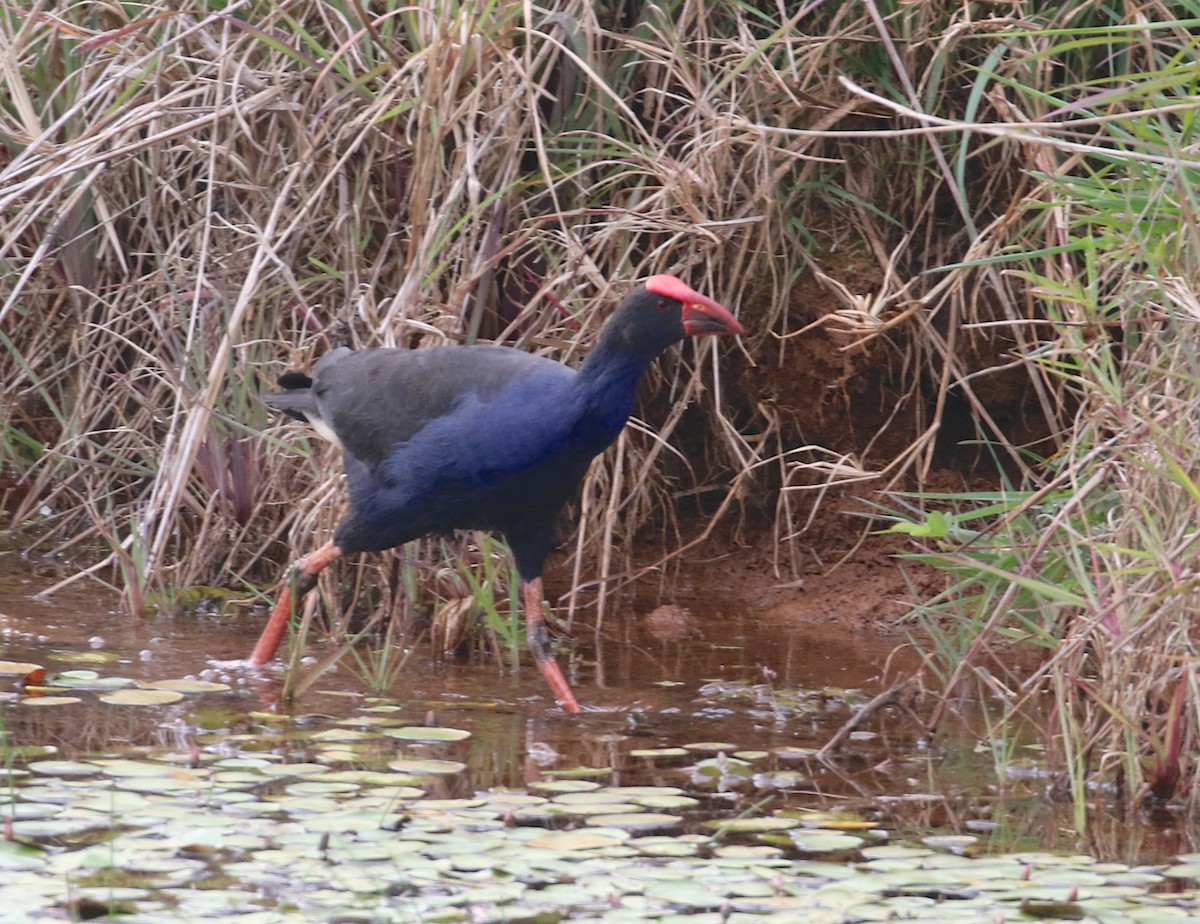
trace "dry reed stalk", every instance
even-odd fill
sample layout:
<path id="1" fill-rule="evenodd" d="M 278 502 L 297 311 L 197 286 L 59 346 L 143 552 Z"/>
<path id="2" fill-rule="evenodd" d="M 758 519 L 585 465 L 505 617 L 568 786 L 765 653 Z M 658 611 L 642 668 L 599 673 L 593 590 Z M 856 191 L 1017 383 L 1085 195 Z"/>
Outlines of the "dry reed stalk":
<path id="1" fill-rule="evenodd" d="M 805 530 L 829 487 L 852 482 L 889 483 L 933 467 L 952 391 L 984 422 L 991 411 L 974 378 L 1037 346 L 1029 327 L 997 332 L 987 323 L 1024 317 L 1020 284 L 985 265 L 925 278 L 925 270 L 1002 252 L 1031 162 L 1019 144 L 968 147 L 959 135 L 903 134 L 912 123 L 830 79 L 840 70 L 903 86 L 906 105 L 930 100 L 954 119 L 966 103 L 956 85 L 995 33 L 991 24 L 963 22 L 958 4 L 910 5 L 888 20 L 871 5 L 780 11 L 741 4 L 646 5 L 632 22 L 605 20 L 584 1 L 558 3 L 548 16 L 531 7 L 438 5 L 377 13 L 364 23 L 359 5 L 327 2 L 144 4 L 135 11 L 44 0 L 30 10 L 0 13 L 4 85 L 14 105 L 0 109 L 0 318 L 7 341 L 0 368 L 6 402 L 0 457 L 30 484 L 17 518 L 31 524 L 44 504 L 55 512 L 29 535 L 38 547 L 127 562 L 124 577 L 142 589 L 273 580 L 290 547 L 308 547 L 336 521 L 339 476 L 329 454 L 271 423 L 254 396 L 285 368 L 309 363 L 333 343 L 418 345 L 495 338 L 571 361 L 583 354 L 626 285 L 652 272 L 674 271 L 742 313 L 752 334 L 721 358 L 709 347 L 664 365 L 636 424 L 585 483 L 574 556 L 599 561 L 600 584 L 631 567 L 616 551 L 650 521 L 676 543 L 688 532 L 672 520 L 675 499 L 738 490 L 717 507 L 776 520 L 782 570 L 801 571 Z M 1060 387 L 1032 365 L 1026 375 L 1053 430 L 1063 409 Z M 976 121 L 1014 121 L 986 98 L 971 113 Z M 785 386 L 808 376 L 820 383 L 798 398 Z M 1015 57 L 1005 74 L 1025 74 Z"/>

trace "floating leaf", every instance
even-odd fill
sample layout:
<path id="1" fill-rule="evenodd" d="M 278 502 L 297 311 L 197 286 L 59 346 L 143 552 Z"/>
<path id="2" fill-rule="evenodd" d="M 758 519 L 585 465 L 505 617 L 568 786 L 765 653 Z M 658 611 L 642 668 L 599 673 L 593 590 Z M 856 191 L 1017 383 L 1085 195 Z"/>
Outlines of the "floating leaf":
<path id="1" fill-rule="evenodd" d="M 338 744 L 364 741 L 372 738 L 373 734 L 358 730 L 333 727 L 312 734 L 312 740 L 324 743 L 333 743 Z"/>
<path id="2" fill-rule="evenodd" d="M 791 811 L 786 810 L 776 813 L 783 817 L 792 817 L 801 821 L 804 826 L 814 828 L 821 828 L 841 830 L 868 830 L 878 827 L 877 823 L 849 813 L 807 810 Z"/>
<path id="3" fill-rule="evenodd" d="M 209 771 L 205 769 L 191 769 L 181 768 L 162 762 L 136 760 L 116 758 L 94 758 L 93 762 L 101 767 L 106 776 L 121 778 L 153 778 L 171 774 L 194 778 L 207 776 Z"/>
<path id="4" fill-rule="evenodd" d="M 749 763 L 722 754 L 713 758 L 709 758 L 699 761 L 692 770 L 695 775 L 702 777 L 716 778 L 733 777 L 748 778 L 754 773 Z"/>
<path id="5" fill-rule="evenodd" d="M 600 801 L 582 801 L 560 802 L 556 801 L 542 808 L 555 814 L 585 817 L 606 814 L 627 814 L 640 813 L 646 811 L 643 807 L 627 802 Z"/>
<path id="6" fill-rule="evenodd" d="M 543 770 L 545 777 L 553 779 L 580 779 L 589 780 L 607 777 L 612 775 L 614 771 L 612 767 L 589 767 L 580 766 L 572 768 Z"/>
<path id="7" fill-rule="evenodd" d="M 405 740 L 429 742 L 447 742 L 460 741 L 471 737 L 471 733 L 465 730 L 445 727 L 406 726 L 398 728 L 385 728 L 382 733 L 387 736 Z"/>
<path id="8" fill-rule="evenodd" d="M 709 890 L 702 884 L 692 879 L 681 879 L 668 881 L 648 883 L 643 893 L 648 897 L 661 900 L 674 907 L 692 910 L 718 909 L 725 904 L 725 897 Z"/>
<path id="9" fill-rule="evenodd" d="M 25 844 L 18 841 L 0 839 L 0 869 L 9 874 L 19 870 L 41 869 L 45 864 L 47 857 L 47 853 L 41 846 Z"/>
<path id="10" fill-rule="evenodd" d="M 116 661 L 120 658 L 116 653 L 99 651 L 80 651 L 76 652 L 58 652 L 49 654 L 46 659 L 61 662 L 96 664 L 104 664 Z"/>
<path id="11" fill-rule="evenodd" d="M 27 759 L 48 756 L 59 753 L 58 748 L 51 745 L 16 745 L 4 744 L 3 751 L 5 758 Z M 28 775 L 26 771 L 5 768 L 0 776 L 0 780 L 14 779 L 20 775 Z M 5 740 L 0 735 L 0 741 Z"/>
<path id="12" fill-rule="evenodd" d="M 380 728 L 393 727 L 397 726 L 401 724 L 401 720 L 384 716 L 366 715 L 368 716 L 354 716 L 339 720 L 339 724 L 354 727 L 376 727 Z"/>
<path id="13" fill-rule="evenodd" d="M 978 844 L 979 838 L 969 835 L 931 835 L 921 838 L 922 844 L 929 847 L 960 853 Z"/>
<path id="14" fill-rule="evenodd" d="M 30 696 L 24 697 L 19 700 L 20 704 L 26 706 L 60 706 L 69 705 L 81 702 L 81 698 L 70 696 L 57 696 L 48 695 L 44 696 Z"/>
<path id="15" fill-rule="evenodd" d="M 94 671 L 86 670 L 72 670 L 59 673 L 52 678 L 52 683 L 57 687 L 78 690 L 86 690 L 97 691 L 122 689 L 135 686 L 137 682 L 131 678 L 111 676 L 107 677 L 102 677 Z"/>
<path id="16" fill-rule="evenodd" d="M 1200 881 L 1200 863 L 1196 862 L 1188 862 L 1167 867 L 1161 871 L 1163 876 L 1176 879 L 1191 879 Z"/>
<path id="17" fill-rule="evenodd" d="M 567 851 L 588 850 L 620 845 L 623 839 L 615 837 L 609 832 L 602 833 L 580 829 L 567 831 L 549 831 L 526 842 L 523 846 L 551 850 Z"/>
<path id="18" fill-rule="evenodd" d="M 24 676 L 35 670 L 39 669 L 40 665 L 28 662 L 0 660 L 0 674 Z"/>
<path id="19" fill-rule="evenodd" d="M 686 757 L 690 754 L 685 748 L 679 747 L 663 747 L 665 748 L 643 749 L 635 749 L 630 751 L 630 756 L 637 758 L 643 758 L 652 760 L 661 759 Z"/>
<path id="20" fill-rule="evenodd" d="M 759 833 L 786 830 L 798 827 L 800 823 L 795 819 L 771 816 L 738 818 L 724 820 L 716 819 L 707 821 L 703 824 L 707 829 L 729 833 Z"/>
<path id="21" fill-rule="evenodd" d="M 558 794 L 593 792 L 600 788 L 600 784 L 590 780 L 562 779 L 553 779 L 551 780 L 535 781 L 528 784 L 529 789 L 539 792 Z"/>
<path id="22" fill-rule="evenodd" d="M 685 809 L 694 808 L 700 805 L 700 801 L 693 797 L 668 793 L 651 795 L 637 795 L 629 797 L 632 803 L 648 808 L 670 811 L 676 811 Z"/>
<path id="23" fill-rule="evenodd" d="M 184 775 L 164 775 L 157 777 L 132 777 L 119 779 L 115 785 L 122 790 L 135 793 L 151 794 L 192 793 L 201 789 L 210 789 L 212 785 L 207 779 L 198 776 Z"/>
<path id="24" fill-rule="evenodd" d="M 1052 918 L 1056 920 L 1083 920 L 1087 915 L 1085 911 L 1079 904 L 1073 902 L 1053 901 L 1036 901 L 1024 898 L 1020 903 L 1020 911 L 1022 915 L 1033 918 Z"/>
<path id="25" fill-rule="evenodd" d="M 0 819 L 12 819 L 19 820 L 44 818 L 57 815 L 63 811 L 62 807 L 56 805 L 27 802 L 0 804 Z"/>
<path id="26" fill-rule="evenodd" d="M 60 777 L 83 777 L 92 776 L 100 773 L 102 768 L 95 763 L 67 760 L 37 761 L 28 764 L 28 769 L 35 774 Z"/>
<path id="27" fill-rule="evenodd" d="M 675 815 L 656 813 L 622 813 L 590 816 L 584 822 L 589 826 L 622 828 L 631 831 L 645 831 L 676 827 L 681 825 L 683 821 L 682 817 Z"/>
<path id="28" fill-rule="evenodd" d="M 429 759 L 400 759 L 392 761 L 387 764 L 391 769 L 420 776 L 425 775 L 442 775 L 459 773 L 467 769 L 466 765 L 457 761 Z"/>
<path id="29" fill-rule="evenodd" d="M 781 747 L 774 749 L 773 753 L 777 756 L 784 760 L 801 760 L 813 757 L 817 752 L 816 748 L 793 747 Z"/>
<path id="30" fill-rule="evenodd" d="M 790 837 L 792 842 L 797 849 L 805 853 L 837 852 L 858 849 L 864 842 L 864 838 L 831 830 L 813 829 L 791 830 Z"/>
<path id="31" fill-rule="evenodd" d="M 274 777 L 305 776 L 328 772 L 330 768 L 324 764 L 309 762 L 299 762 L 297 763 L 271 764 L 259 768 L 259 772 L 265 776 Z"/>
<path id="32" fill-rule="evenodd" d="M 782 856 L 783 852 L 780 848 L 763 845 L 721 845 L 714 850 L 714 856 L 727 859 L 768 859 Z"/>
<path id="33" fill-rule="evenodd" d="M 865 848 L 862 852 L 863 857 L 869 860 L 882 859 L 908 859 L 925 857 L 931 855 L 932 851 L 926 848 L 919 848 L 902 845 L 881 845 Z"/>
<path id="34" fill-rule="evenodd" d="M 308 780 L 290 783 L 286 788 L 286 792 L 293 795 L 308 795 L 319 794 L 323 795 L 336 794 L 345 794 L 359 791 L 361 787 L 357 783 Z"/>
<path id="35" fill-rule="evenodd" d="M 595 790 L 575 791 L 565 792 L 554 796 L 553 800 L 555 804 L 561 804 L 565 805 L 576 804 L 623 803 L 627 801 L 626 794 L 606 789 L 593 789 Z"/>
<path id="36" fill-rule="evenodd" d="M 102 695 L 98 698 L 103 702 L 113 705 L 146 706 L 155 706 L 171 704 L 183 700 L 183 694 L 175 691 L 144 689 L 117 690 Z"/>

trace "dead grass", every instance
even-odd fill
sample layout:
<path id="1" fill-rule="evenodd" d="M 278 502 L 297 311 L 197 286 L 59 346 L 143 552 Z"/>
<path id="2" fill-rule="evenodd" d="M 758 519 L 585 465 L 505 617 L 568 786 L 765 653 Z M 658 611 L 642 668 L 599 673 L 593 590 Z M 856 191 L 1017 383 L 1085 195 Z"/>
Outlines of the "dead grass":
<path id="1" fill-rule="evenodd" d="M 255 397 L 283 369 L 307 365 L 333 343 L 411 346 L 492 338 L 576 362 L 627 285 L 653 272 L 674 271 L 738 311 L 749 332 L 739 346 L 688 348 L 657 371 L 642 416 L 588 477 L 570 550 L 578 583 L 627 571 L 629 539 L 653 520 L 670 547 L 693 537 L 671 517 L 679 498 L 712 495 L 709 511 L 774 518 L 781 571 L 799 570 L 805 534 L 825 494 L 850 484 L 923 484 L 937 468 L 1002 467 L 1014 482 L 1084 484 L 1098 465 L 1119 509 L 1154 513 L 1099 522 L 1087 542 L 1161 554 L 1179 595 L 1129 565 L 1109 561 L 1107 593 L 1164 623 L 1133 617 L 1145 650 L 1166 646 L 1171 687 L 1192 651 L 1165 637 L 1189 613 L 1193 464 L 1194 267 L 1171 263 L 1152 279 L 1142 253 L 1118 254 L 1093 284 L 1131 304 L 1098 327 L 1069 286 L 1090 254 L 1066 247 L 1077 231 L 1060 179 L 1083 176 L 1097 149 L 1120 150 L 1122 163 L 1170 170 L 1183 187 L 1192 155 L 1117 135 L 1113 120 L 1146 103 L 1160 120 L 1187 118 L 1174 100 L 1118 93 L 1121 74 L 1165 71 L 1163 47 L 1190 49 L 1186 23 L 1130 39 L 1099 5 L 1016 5 L 973 19 L 962 4 L 675 4 L 605 7 L 567 0 L 552 6 L 397 5 L 320 2 L 91 4 L 41 0 L 0 11 L 0 383 L 0 463 L 22 482 L 13 519 L 39 551 L 71 556 L 93 578 L 120 586 L 132 610 L 171 587 L 270 583 L 293 548 L 311 547 L 333 527 L 342 501 L 334 456 L 271 419 Z M 1119 363 L 1162 372 L 1105 394 L 1063 370 L 1095 354 L 1109 324 L 1169 333 L 1175 347 L 1149 335 Z M 1100 672 L 1117 684 L 1165 666 L 1130 660 Z M 1117 752 L 1096 716 L 1087 740 Z M 1090 456 L 1088 442 L 1121 447 L 1119 458 Z M 1194 225 L 1185 222 L 1176 256 L 1194 248 Z M 1137 16 L 1169 22 L 1170 10 L 1153 3 Z M 986 438 L 995 459 L 959 443 Z M 1089 634 L 1059 656 L 1082 658 Z M 1027 254 L 1024 273 L 1011 273 L 1013 252 Z"/>
<path id="2" fill-rule="evenodd" d="M 129 20 L 117 9 L 46 2 L 4 17 L 11 107 L 3 115 L 3 319 L 11 345 L 0 370 L 10 402 L 3 453 L 30 485 L 18 522 L 51 508 L 39 549 L 108 548 L 95 577 L 116 563 L 133 605 L 148 589 L 269 578 L 290 547 L 307 547 L 337 519 L 336 466 L 323 448 L 308 467 L 297 466 L 294 432 L 277 430 L 253 396 L 282 369 L 308 363 L 333 342 L 410 345 L 494 337 L 571 361 L 584 351 L 625 285 L 654 271 L 675 271 L 743 313 L 751 334 L 719 364 L 709 346 L 663 366 L 650 427 L 633 428 L 585 484 L 582 526 L 568 547 L 599 564 L 601 580 L 628 567 L 618 554 L 645 521 L 670 512 L 675 494 L 733 487 L 729 507 L 776 508 L 784 565 L 794 561 L 816 498 L 843 483 L 929 472 L 951 385 L 985 418 L 988 410 L 969 383 L 979 361 L 965 350 L 964 321 L 991 318 L 1020 297 L 990 268 L 923 278 L 920 271 L 1001 247 L 1002 235 L 973 242 L 980 225 L 1008 213 L 1022 189 L 1020 148 L 995 146 L 969 155 L 983 185 L 954 173 L 954 136 L 888 136 L 897 116 L 830 80 L 838 71 L 895 82 L 958 112 L 946 67 L 965 43 L 989 44 L 994 30 L 956 21 L 956 9 L 905 12 L 885 25 L 872 7 L 805 16 L 695 3 L 646 8 L 632 21 L 601 20 L 588 3 L 562 3 L 551 15 L 512 7 L 385 9 L 364 22 L 354 4 L 145 5 Z M 809 380 L 804 344 L 845 354 L 838 384 Z M 860 391 L 827 408 L 828 392 L 890 368 L 883 409 Z M 813 402 L 836 431 L 853 416 L 854 444 L 805 438 Z M 809 270 L 825 303 L 792 304 L 792 283 Z M 1036 369 L 1028 374 L 1052 422 L 1060 408 Z M 693 452 L 683 459 L 675 440 L 685 419 Z"/>
<path id="3" fill-rule="evenodd" d="M 1 370 L 10 402 L 4 453 L 30 484 L 18 521 L 47 506 L 55 513 L 38 541 L 44 551 L 101 545 L 137 589 L 265 578 L 290 544 L 308 545 L 334 515 L 301 515 L 332 495 L 332 461 L 298 471 L 293 434 L 273 430 L 254 396 L 280 369 L 308 363 L 334 341 L 409 345 L 496 337 L 570 360 L 581 354 L 626 284 L 653 271 L 674 270 L 742 311 L 753 301 L 756 324 L 735 367 L 743 370 L 789 329 L 787 291 L 815 245 L 803 220 L 812 171 L 844 169 L 837 143 L 778 134 L 773 125 L 813 124 L 832 130 L 859 107 L 842 93 L 830 103 L 796 95 L 802 79 L 837 49 L 734 7 L 715 18 L 693 3 L 622 26 L 598 21 L 588 4 L 565 4 L 550 17 L 510 8 L 384 12 L 363 23 L 355 6 L 315 3 L 141 8 L 131 20 L 115 9 L 48 3 L 6 15 L 7 85 L 15 104 L 3 116 L 3 315 L 11 346 Z M 589 480 L 577 550 L 601 558 L 604 574 L 624 567 L 610 555 L 678 490 L 725 483 L 766 466 L 791 485 L 808 459 L 770 417 L 744 405 L 707 347 L 670 365 L 655 384 L 678 399 L 655 429 L 634 429 Z M 705 406 L 712 436 L 703 455 L 682 461 L 670 444 L 690 400 Z M 656 464 L 662 454 L 676 457 L 677 488 L 664 484 Z M 826 233 L 849 234 L 850 222 L 834 222 Z"/>

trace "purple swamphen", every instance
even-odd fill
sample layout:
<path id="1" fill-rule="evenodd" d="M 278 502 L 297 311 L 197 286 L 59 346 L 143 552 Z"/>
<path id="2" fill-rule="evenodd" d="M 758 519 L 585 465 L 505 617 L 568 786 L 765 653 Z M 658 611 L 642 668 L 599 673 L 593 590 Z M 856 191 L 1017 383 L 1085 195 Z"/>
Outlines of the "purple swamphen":
<path id="1" fill-rule="evenodd" d="M 335 349 L 318 360 L 311 376 L 289 371 L 278 382 L 285 391 L 262 398 L 269 406 L 307 423 L 342 446 L 350 505 L 331 542 L 298 561 L 248 662 L 259 667 L 273 658 L 293 613 L 295 596 L 311 591 L 321 570 L 342 555 L 388 549 L 420 537 L 463 529 L 494 530 L 506 540 L 520 574 L 530 650 L 556 698 L 567 712 L 580 712 L 579 704 L 548 647 L 542 596 L 542 566 L 553 545 L 553 522 L 581 483 L 592 459 L 614 442 L 630 415 L 642 373 L 671 345 L 689 335 L 743 333 L 740 323 L 722 306 L 670 275 L 654 275 L 628 295 L 606 325 L 597 344 L 578 370 L 546 358 L 496 344 L 416 349 Z"/>

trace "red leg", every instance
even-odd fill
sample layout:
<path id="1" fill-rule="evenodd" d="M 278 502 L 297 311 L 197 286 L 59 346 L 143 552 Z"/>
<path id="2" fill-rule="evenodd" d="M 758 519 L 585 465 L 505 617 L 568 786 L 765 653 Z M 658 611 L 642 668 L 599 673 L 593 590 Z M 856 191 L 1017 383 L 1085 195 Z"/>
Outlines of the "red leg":
<path id="1" fill-rule="evenodd" d="M 549 649 L 542 598 L 542 582 L 540 577 L 528 582 L 524 582 L 522 588 L 526 613 L 528 644 L 540 671 L 548 683 L 556 699 L 567 713 L 580 713 L 582 710 L 560 668 Z"/>
<path id="2" fill-rule="evenodd" d="M 315 586 L 317 574 L 342 555 L 342 551 L 334 542 L 330 542 L 315 551 L 301 558 L 292 569 L 280 593 L 271 615 L 247 663 L 250 667 L 261 667 L 273 658 L 285 634 L 293 613 L 294 601 L 298 601 Z"/>

